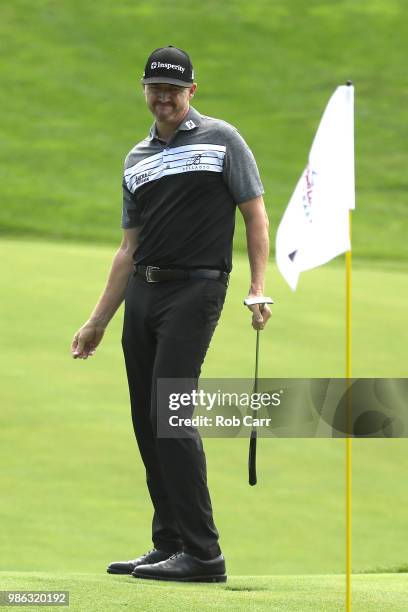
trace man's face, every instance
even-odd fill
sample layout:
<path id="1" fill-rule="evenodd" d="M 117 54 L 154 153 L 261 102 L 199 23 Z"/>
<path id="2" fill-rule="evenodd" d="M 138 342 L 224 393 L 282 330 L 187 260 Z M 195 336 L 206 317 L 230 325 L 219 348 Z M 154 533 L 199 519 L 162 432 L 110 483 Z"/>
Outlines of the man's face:
<path id="1" fill-rule="evenodd" d="M 155 84 L 144 85 L 144 90 L 147 106 L 157 120 L 163 122 L 176 123 L 184 117 L 189 105 L 189 101 L 193 95 L 197 84 L 193 84 L 190 88 L 186 87 L 182 87 L 170 84 L 159 83 Z"/>

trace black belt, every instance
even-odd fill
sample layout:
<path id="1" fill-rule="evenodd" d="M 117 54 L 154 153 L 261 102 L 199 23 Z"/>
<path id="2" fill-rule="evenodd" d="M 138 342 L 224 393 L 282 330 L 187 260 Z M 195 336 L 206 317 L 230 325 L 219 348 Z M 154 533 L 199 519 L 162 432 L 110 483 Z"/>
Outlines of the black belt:
<path id="1" fill-rule="evenodd" d="M 167 269 L 151 266 L 134 265 L 134 275 L 137 275 L 141 277 L 147 282 L 151 283 L 165 281 L 198 279 L 196 278 L 217 280 L 228 286 L 229 278 L 229 274 L 220 270 L 206 269 Z"/>

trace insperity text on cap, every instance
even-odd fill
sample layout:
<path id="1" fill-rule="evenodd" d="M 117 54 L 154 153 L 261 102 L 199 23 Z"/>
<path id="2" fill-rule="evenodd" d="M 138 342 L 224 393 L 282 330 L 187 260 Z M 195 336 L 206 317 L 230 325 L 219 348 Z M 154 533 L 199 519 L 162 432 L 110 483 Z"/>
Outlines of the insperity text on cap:
<path id="1" fill-rule="evenodd" d="M 190 88 L 194 81 L 194 70 L 189 55 L 184 51 L 172 45 L 154 50 L 149 57 L 146 64 L 142 80 L 142 84 L 167 83 Z"/>

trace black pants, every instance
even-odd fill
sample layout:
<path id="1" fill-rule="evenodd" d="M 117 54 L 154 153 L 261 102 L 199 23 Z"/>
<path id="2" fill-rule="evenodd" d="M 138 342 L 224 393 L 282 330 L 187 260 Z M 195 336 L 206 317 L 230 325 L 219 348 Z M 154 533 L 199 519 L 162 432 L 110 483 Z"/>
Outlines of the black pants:
<path id="1" fill-rule="evenodd" d="M 131 276 L 126 292 L 124 324 L 122 340 L 129 386 L 133 426 L 139 448 L 146 470 L 147 483 L 154 509 L 152 525 L 152 539 L 156 548 L 171 552 L 181 550 L 203 559 L 213 558 L 219 554 L 218 533 L 213 520 L 211 501 L 207 485 L 206 462 L 201 438 L 197 431 L 190 438 L 162 438 L 157 436 L 156 423 L 156 382 L 158 378 L 189 378 L 198 379 L 205 356 L 224 303 L 226 288 L 220 281 L 201 279 L 148 283 L 137 276 Z"/>

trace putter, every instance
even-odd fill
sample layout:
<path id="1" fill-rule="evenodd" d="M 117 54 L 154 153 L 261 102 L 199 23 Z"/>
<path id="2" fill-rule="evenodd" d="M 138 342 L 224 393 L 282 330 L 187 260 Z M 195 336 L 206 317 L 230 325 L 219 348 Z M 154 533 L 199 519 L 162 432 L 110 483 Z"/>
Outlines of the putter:
<path id="1" fill-rule="evenodd" d="M 248 462 L 249 485 L 253 486 L 257 483 L 256 464 L 257 433 L 256 426 L 252 425 L 250 440 Z M 258 304 L 262 305 L 275 303 L 271 297 L 261 296 L 257 297 L 244 299 L 244 305 L 249 306 Z M 259 330 L 256 330 L 256 346 L 255 371 L 253 393 L 258 393 L 258 372 L 259 350 Z"/>

